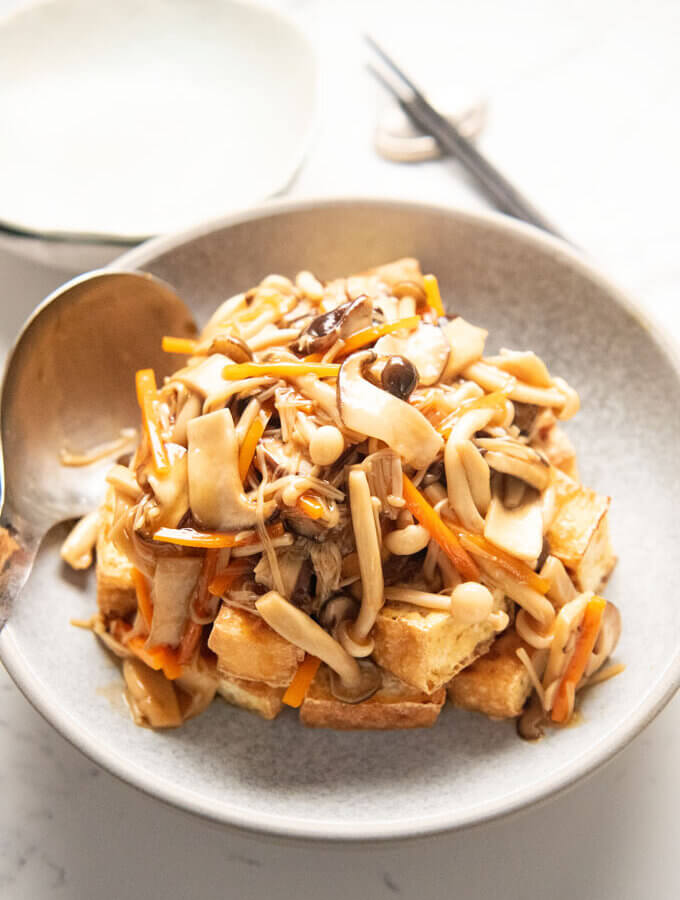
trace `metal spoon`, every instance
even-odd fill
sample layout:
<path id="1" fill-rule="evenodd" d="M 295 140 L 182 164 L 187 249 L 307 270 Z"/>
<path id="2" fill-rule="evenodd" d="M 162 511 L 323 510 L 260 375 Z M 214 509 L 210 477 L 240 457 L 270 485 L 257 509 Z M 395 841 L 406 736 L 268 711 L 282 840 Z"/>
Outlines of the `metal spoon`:
<path id="1" fill-rule="evenodd" d="M 75 278 L 47 297 L 25 325 L 9 357 L 0 397 L 0 450 L 3 467 L 0 503 L 0 571 L 0 629 L 4 626 L 13 603 L 27 579 L 43 536 L 56 523 L 83 515 L 99 504 L 104 488 L 103 474 L 111 459 L 85 467 L 71 468 L 61 465 L 60 452 L 64 449 L 89 448 L 118 438 L 122 428 L 133 426 L 139 419 L 133 372 L 139 368 L 153 367 L 159 380 L 176 367 L 177 359 L 161 351 L 163 333 L 192 338 L 197 331 L 191 313 L 170 287 L 150 274 L 101 270 Z"/>

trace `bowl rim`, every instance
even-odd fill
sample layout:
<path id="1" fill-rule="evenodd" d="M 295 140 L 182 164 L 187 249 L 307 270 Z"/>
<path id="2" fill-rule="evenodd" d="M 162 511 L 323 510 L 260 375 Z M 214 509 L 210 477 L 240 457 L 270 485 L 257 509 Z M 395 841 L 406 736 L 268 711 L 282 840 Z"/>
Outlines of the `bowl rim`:
<path id="1" fill-rule="evenodd" d="M 92 735 L 83 732 L 67 711 L 51 706 L 46 688 L 26 665 L 10 622 L 0 633 L 0 658 L 15 683 L 37 711 L 78 750 L 126 783 L 163 802 L 213 822 L 270 837 L 350 843 L 419 838 L 463 829 L 506 817 L 550 799 L 596 771 L 619 752 L 658 715 L 680 686 L 680 646 L 654 681 L 644 705 L 624 717 L 607 735 L 574 757 L 568 765 L 537 780 L 532 786 L 497 799 L 491 798 L 468 809 L 411 819 L 373 820 L 363 824 L 325 820 L 315 820 L 258 812 L 238 805 L 215 810 L 209 800 L 133 765 Z M 680 350 L 662 327 L 581 255 L 563 241 L 500 213 L 468 211 L 442 204 L 360 195 L 270 201 L 202 224 L 175 234 L 154 238 L 117 258 L 110 266 L 120 269 L 142 268 L 151 259 L 209 233 L 265 217 L 299 211 L 370 204 L 378 208 L 440 213 L 505 234 L 510 234 L 566 263 L 606 292 L 648 331 L 680 377 Z"/>
<path id="2" fill-rule="evenodd" d="M 321 115 L 322 68 L 320 51 L 308 32 L 303 28 L 293 12 L 273 6 L 260 0 L 227 0 L 230 4 L 248 13 L 286 28 L 305 45 L 313 70 L 313 100 L 308 121 L 295 154 L 291 159 L 285 178 L 271 195 L 253 199 L 248 209 L 261 205 L 278 196 L 293 183 L 307 159 L 320 127 Z M 114 253 L 124 254 L 126 250 L 135 248 L 159 236 L 153 233 L 137 233 L 133 231 L 112 232 L 106 229 L 76 230 L 61 230 L 41 227 L 36 223 L 3 218 L 0 212 L 0 237 L 19 246 L 22 242 L 39 241 L 48 245 L 63 245 L 78 248 L 101 247 Z M 15 21 L 42 15 L 47 6 L 67 4 L 70 0 L 30 0 L 0 14 L 0 41 L 6 27 L 13 25 Z M 169 234 L 178 234 L 193 229 L 198 223 L 188 221 L 181 231 L 174 231 Z M 233 213 L 238 214 L 242 206 Z"/>

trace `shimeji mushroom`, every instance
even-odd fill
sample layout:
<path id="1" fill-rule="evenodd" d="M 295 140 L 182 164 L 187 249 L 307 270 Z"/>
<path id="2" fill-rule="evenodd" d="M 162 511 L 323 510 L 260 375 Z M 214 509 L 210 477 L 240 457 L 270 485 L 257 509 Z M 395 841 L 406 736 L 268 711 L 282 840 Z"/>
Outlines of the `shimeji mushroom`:
<path id="1" fill-rule="evenodd" d="M 323 314 L 316 317 L 302 330 L 293 346 L 296 351 L 305 354 L 327 351 L 336 340 L 346 338 L 355 332 L 371 326 L 373 313 L 373 305 L 369 297 L 364 294 L 354 299 L 346 302 Z"/>
<path id="2" fill-rule="evenodd" d="M 418 469 L 429 466 L 443 446 L 443 440 L 430 423 L 417 409 L 368 381 L 363 375 L 364 368 L 376 360 L 376 354 L 369 350 L 351 354 L 341 366 L 337 382 L 337 401 L 341 418 L 346 428 L 364 435 L 382 440 L 409 464 Z"/>
<path id="3" fill-rule="evenodd" d="M 384 582 L 380 548 L 367 476 L 363 469 L 355 468 L 350 471 L 348 478 L 348 488 L 352 523 L 359 562 L 362 592 L 361 606 L 357 620 L 346 629 L 347 636 L 358 645 L 372 645 L 368 637 L 384 601 Z"/>
<path id="4" fill-rule="evenodd" d="M 193 515 L 202 526 L 211 529 L 230 531 L 244 530 L 254 527 L 258 521 L 257 505 L 246 498 L 239 473 L 238 458 L 238 445 L 233 420 L 229 410 L 223 409 L 194 419 L 188 425 L 188 480 L 190 505 Z M 276 506 L 276 500 L 271 500 L 263 504 L 262 514 L 266 519 L 272 514 Z"/>
<path id="5" fill-rule="evenodd" d="M 401 337 L 396 334 L 390 334 L 382 336 L 375 345 L 375 351 L 381 356 L 399 356 L 404 357 L 412 363 L 417 371 L 420 384 L 426 386 L 431 385 L 439 381 L 446 367 L 451 351 L 451 346 L 439 326 L 430 324 L 422 324 L 407 336 Z"/>
<path id="6" fill-rule="evenodd" d="M 546 490 L 550 481 L 550 464 L 541 454 L 532 448 L 513 439 L 504 438 L 477 438 L 475 443 L 484 452 L 486 461 L 489 466 L 499 472 L 513 476 L 525 482 L 540 491 Z"/>
<path id="7" fill-rule="evenodd" d="M 621 617 L 619 609 L 612 602 L 608 601 L 604 611 L 599 633 L 585 671 L 585 677 L 588 678 L 601 668 L 605 661 L 609 658 L 616 648 L 621 632 Z"/>
<path id="8" fill-rule="evenodd" d="M 256 608 L 266 623 L 275 631 L 291 643 L 308 653 L 319 658 L 338 674 L 349 690 L 358 689 L 362 683 L 361 671 L 357 662 L 342 646 L 308 615 L 287 601 L 277 591 L 270 591 L 256 601 Z"/>

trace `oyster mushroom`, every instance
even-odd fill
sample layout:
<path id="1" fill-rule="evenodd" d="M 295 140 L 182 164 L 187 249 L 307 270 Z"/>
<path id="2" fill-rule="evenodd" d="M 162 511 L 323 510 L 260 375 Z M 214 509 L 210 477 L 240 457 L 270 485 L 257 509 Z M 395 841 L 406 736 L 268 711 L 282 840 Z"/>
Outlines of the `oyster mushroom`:
<path id="1" fill-rule="evenodd" d="M 480 359 L 483 353 L 486 338 L 488 333 L 486 330 L 473 325 L 461 317 L 457 317 L 440 324 L 441 329 L 450 347 L 450 355 L 443 374 L 443 379 L 449 381 L 459 374 L 471 364 Z"/>
<path id="2" fill-rule="evenodd" d="M 546 459 L 534 449 L 510 438 L 477 438 L 475 442 L 485 453 L 485 460 L 489 466 L 499 472 L 514 476 L 540 491 L 544 490 L 550 482 L 550 465 Z"/>
<path id="3" fill-rule="evenodd" d="M 123 674 L 126 686 L 126 693 L 135 721 L 139 724 L 147 724 L 154 728 L 179 727 L 183 720 L 174 686 L 162 673 L 152 670 L 139 660 L 134 658 L 128 658 L 123 661 Z"/>
<path id="4" fill-rule="evenodd" d="M 375 351 L 382 356 L 402 356 L 409 360 L 416 367 L 420 384 L 426 386 L 434 384 L 439 381 L 446 367 L 451 351 L 451 347 L 442 330 L 438 325 L 422 324 L 407 336 L 401 338 L 396 334 L 390 334 L 382 336 L 375 345 Z"/>
<path id="5" fill-rule="evenodd" d="M 484 535 L 487 540 L 519 559 L 533 565 L 540 555 L 543 544 L 543 523 L 541 497 L 537 491 L 529 489 L 525 491 L 521 502 L 511 508 L 504 503 L 500 479 L 495 479 L 491 500 L 484 524 Z"/>
<path id="6" fill-rule="evenodd" d="M 299 353 L 306 354 L 326 351 L 337 340 L 346 338 L 355 331 L 370 327 L 373 314 L 373 304 L 368 296 L 363 295 L 346 302 L 325 313 L 314 318 L 302 331 L 292 345 L 292 349 Z"/>
<path id="7" fill-rule="evenodd" d="M 348 477 L 348 487 L 352 522 L 359 561 L 362 591 L 361 607 L 357 618 L 349 630 L 349 637 L 358 644 L 365 643 L 384 602 L 384 584 L 380 546 L 377 534 L 369 486 L 366 474 L 362 469 L 352 469 Z"/>
<path id="8" fill-rule="evenodd" d="M 363 375 L 364 368 L 376 360 L 376 354 L 370 350 L 352 354 L 342 363 L 337 382 L 337 400 L 341 418 L 346 428 L 383 441 L 409 464 L 417 468 L 424 468 L 430 465 L 443 446 L 443 440 L 426 418 L 414 407 L 370 383 Z"/>
<path id="9" fill-rule="evenodd" d="M 288 602 L 275 591 L 270 591 L 256 601 L 255 607 L 266 623 L 275 631 L 291 643 L 308 653 L 318 657 L 339 675 L 344 684 L 350 689 L 357 689 L 361 684 L 361 673 L 357 661 L 344 650 L 339 643 L 308 615 Z"/>
<path id="10" fill-rule="evenodd" d="M 223 409 L 194 419 L 188 423 L 188 481 L 190 506 L 195 519 L 205 528 L 228 531 L 237 531 L 254 527 L 258 523 L 257 504 L 246 498 L 239 473 L 238 460 L 238 444 L 233 420 L 229 410 Z M 272 514 L 276 506 L 276 500 L 271 500 L 264 503 L 262 512 L 265 519 Z"/>

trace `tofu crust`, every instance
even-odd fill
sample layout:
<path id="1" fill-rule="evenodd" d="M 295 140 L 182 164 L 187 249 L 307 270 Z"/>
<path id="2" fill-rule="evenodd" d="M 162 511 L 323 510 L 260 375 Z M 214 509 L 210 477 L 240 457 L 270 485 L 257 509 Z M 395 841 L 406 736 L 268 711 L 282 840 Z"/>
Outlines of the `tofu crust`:
<path id="1" fill-rule="evenodd" d="M 553 469 L 553 481 L 556 493 L 556 513 L 547 536 L 552 554 L 561 560 L 572 576 L 578 591 L 599 591 L 615 567 L 616 559 L 610 542 L 608 515 L 611 499 L 582 486 L 557 469 Z"/>
<path id="2" fill-rule="evenodd" d="M 489 622 L 465 626 L 445 612 L 422 610 L 409 604 L 387 603 L 378 614 L 372 634 L 375 643 L 373 655 L 377 664 L 404 682 L 429 695 L 444 685 L 460 671 L 488 650 L 497 633 Z"/>
<path id="3" fill-rule="evenodd" d="M 125 555 L 118 551 L 109 536 L 114 514 L 114 490 L 110 487 L 100 510 L 100 528 L 96 545 L 96 567 L 97 603 L 101 614 L 106 618 L 126 618 L 133 614 L 137 606 L 136 594 L 132 577 L 133 566 Z"/>
<path id="4" fill-rule="evenodd" d="M 335 698 L 330 691 L 330 670 L 322 664 L 310 687 L 300 709 L 300 722 L 309 727 L 322 727 L 340 730 L 383 730 L 426 727 L 432 726 L 436 722 L 446 697 L 445 689 L 441 688 L 431 694 L 424 693 L 402 682 L 388 672 L 383 672 L 383 683 L 379 691 L 371 697 L 357 704 L 344 703 Z"/>
<path id="5" fill-rule="evenodd" d="M 264 719 L 271 720 L 277 717 L 282 708 L 282 698 L 286 688 L 272 687 L 261 682 L 251 681 L 236 678 L 222 677 L 217 685 L 217 691 L 228 703 L 258 714 Z"/>
<path id="6" fill-rule="evenodd" d="M 536 651 L 519 638 L 514 630 L 508 630 L 494 642 L 489 651 L 456 676 L 449 684 L 447 690 L 450 701 L 458 707 L 479 712 L 493 718 L 509 718 L 519 716 L 532 690 L 532 685 L 526 668 L 516 655 L 516 650 L 523 646 L 531 659 Z"/>
<path id="7" fill-rule="evenodd" d="M 223 604 L 213 625 L 207 645 L 218 656 L 217 669 L 220 677 L 235 678 L 248 681 L 261 682 L 273 687 L 285 687 L 290 683 L 305 653 L 279 635 L 257 615 Z"/>

